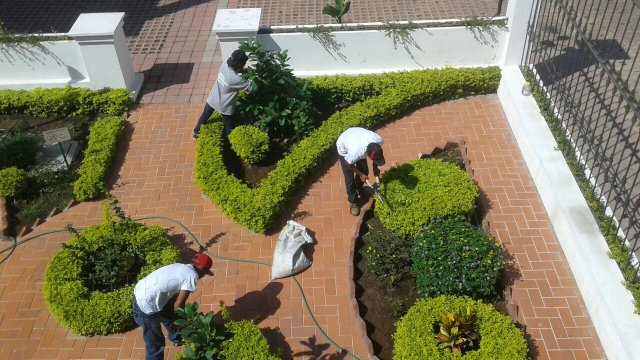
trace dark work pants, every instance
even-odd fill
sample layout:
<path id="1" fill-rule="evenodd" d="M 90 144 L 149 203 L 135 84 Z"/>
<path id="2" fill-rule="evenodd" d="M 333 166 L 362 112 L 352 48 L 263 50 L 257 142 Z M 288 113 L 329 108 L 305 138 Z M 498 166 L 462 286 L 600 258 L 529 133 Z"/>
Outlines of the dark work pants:
<path id="1" fill-rule="evenodd" d="M 339 157 L 342 171 L 344 175 L 345 179 L 346 190 L 348 195 L 348 199 L 349 203 L 355 204 L 357 200 L 358 195 L 358 191 L 362 190 L 363 184 L 359 176 L 355 172 L 348 168 L 344 157 L 340 156 Z M 356 162 L 355 164 L 358 170 L 364 174 L 368 176 L 368 168 L 366 158 L 364 158 Z"/>
<path id="2" fill-rule="evenodd" d="M 135 322 L 142 327 L 146 351 L 145 360 L 163 360 L 165 343 L 164 336 L 161 329 L 161 322 L 167 330 L 169 340 L 172 341 L 177 340 L 179 337 L 178 333 L 171 331 L 171 326 L 173 322 L 170 318 L 168 312 L 173 311 L 169 304 L 160 312 L 149 315 L 141 311 L 134 297 L 132 302 L 133 314 Z"/>
<path id="3" fill-rule="evenodd" d="M 200 127 L 209 119 L 215 110 L 208 104 L 206 104 L 201 115 L 193 131 L 193 133 L 197 135 L 200 131 Z M 225 130 L 225 134 L 228 136 L 233 128 L 232 115 L 227 115 L 221 114 L 224 121 Z"/>

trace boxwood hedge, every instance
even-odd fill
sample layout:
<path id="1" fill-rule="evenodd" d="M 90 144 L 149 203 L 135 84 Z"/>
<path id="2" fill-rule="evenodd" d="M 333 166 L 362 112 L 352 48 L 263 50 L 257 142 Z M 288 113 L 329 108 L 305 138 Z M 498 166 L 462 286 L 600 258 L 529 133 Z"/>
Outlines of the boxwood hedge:
<path id="1" fill-rule="evenodd" d="M 380 179 L 382 186 L 381 190 L 386 198 L 386 203 L 375 207 L 375 211 L 384 227 L 402 237 L 407 237 L 417 234 L 419 230 L 438 218 L 463 216 L 469 218 L 475 207 L 475 202 L 478 196 L 478 188 L 468 174 L 452 164 L 436 159 L 417 159 L 390 169 L 383 174 Z"/>
<path id="2" fill-rule="evenodd" d="M 142 261 L 142 267 L 138 275 L 138 280 L 158 268 L 179 261 L 179 251 L 173 246 L 162 228 L 158 226 L 146 226 L 130 221 L 108 222 L 88 228 L 82 233 L 76 235 L 66 243 L 65 247 L 51 258 L 46 269 L 43 290 L 45 300 L 52 315 L 66 328 L 81 336 L 107 335 L 131 329 L 134 325 L 131 305 L 134 283 L 109 292 L 91 291 L 84 284 L 82 271 L 83 261 L 73 254 L 77 250 L 94 251 L 108 245 L 115 233 L 124 234 L 131 249 Z"/>
<path id="3" fill-rule="evenodd" d="M 407 314 L 396 323 L 397 329 L 393 337 L 394 343 L 393 360 L 453 359 L 486 360 L 516 360 L 528 358 L 528 348 L 522 332 L 515 325 L 510 318 L 497 312 L 492 306 L 466 297 L 446 296 L 442 296 L 435 298 L 418 300 L 409 310 Z M 468 306 L 477 313 L 480 339 L 479 349 L 467 352 L 462 356 L 449 350 L 439 348 L 435 336 L 434 325 L 438 323 L 444 314 L 466 308 Z"/>
<path id="4" fill-rule="evenodd" d="M 328 104 L 339 102 L 342 94 L 350 94 L 348 99 L 359 102 L 333 115 L 304 139 L 295 145 L 287 157 L 279 161 L 275 169 L 255 188 L 251 189 L 227 171 L 222 160 L 223 127 L 219 120 L 203 126 L 197 144 L 196 152 L 195 177 L 200 188 L 229 218 L 260 234 L 266 232 L 280 213 L 291 196 L 304 185 L 306 177 L 333 151 L 337 137 L 347 128 L 355 126 L 370 128 L 391 120 L 413 109 L 465 96 L 492 93 L 496 91 L 500 78 L 500 70 L 496 67 L 489 68 L 424 70 L 380 75 L 367 75 L 346 78 L 341 76 L 325 77 L 309 80 L 318 98 L 325 97 Z M 214 115 L 218 120 L 220 115 Z"/>
<path id="5" fill-rule="evenodd" d="M 16 167 L 7 167 L 9 168 L 0 169 L 0 196 L 9 197 L 19 197 L 23 192 L 27 186 L 28 176 L 27 172 L 23 170 Z"/>
<path id="6" fill-rule="evenodd" d="M 106 187 L 104 183 L 106 175 L 116 151 L 118 141 L 125 127 L 125 120 L 121 117 L 108 117 L 99 120 L 91 126 L 87 147 L 84 152 L 84 159 L 78 171 L 79 177 L 74 184 L 74 194 L 76 198 L 81 201 L 93 199 L 103 194 Z"/>
<path id="7" fill-rule="evenodd" d="M 229 136 L 229 140 L 232 150 L 244 161 L 249 164 L 254 164 L 263 160 L 269 151 L 269 135 L 265 132 L 254 126 L 241 125 L 232 130 Z"/>

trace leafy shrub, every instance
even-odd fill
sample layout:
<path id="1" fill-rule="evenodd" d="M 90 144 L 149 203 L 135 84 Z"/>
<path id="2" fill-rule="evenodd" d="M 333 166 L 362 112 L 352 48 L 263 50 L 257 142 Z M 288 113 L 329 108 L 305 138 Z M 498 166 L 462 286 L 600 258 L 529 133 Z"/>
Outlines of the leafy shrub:
<path id="1" fill-rule="evenodd" d="M 254 62 L 255 66 L 249 67 L 243 76 L 252 83 L 253 90 L 238 100 L 238 109 L 243 116 L 256 126 L 266 132 L 273 138 L 290 138 L 298 139 L 303 137 L 314 127 L 310 116 L 311 102 L 311 95 L 305 84 L 297 81 L 291 70 L 286 62 L 288 59 L 286 50 L 279 52 L 268 52 L 260 43 L 250 38 L 249 41 L 241 43 L 239 48 L 248 53 L 249 60 Z"/>
<path id="2" fill-rule="evenodd" d="M 90 227 L 80 234 L 71 229 L 75 234 L 58 253 L 51 258 L 46 268 L 43 293 L 50 312 L 64 327 L 81 336 L 106 335 L 126 331 L 134 326 L 131 303 L 134 283 L 109 291 L 91 291 L 87 286 L 87 272 L 93 272 L 89 260 L 80 254 L 95 253 L 109 247 L 114 238 L 120 238 L 126 242 L 127 249 L 138 257 L 140 264 L 140 269 L 136 279 L 140 279 L 160 267 L 177 262 L 179 258 L 179 252 L 171 243 L 161 226 L 147 226 L 124 219 L 117 221 L 106 219 L 102 224 Z M 124 270 L 120 268 L 113 271 L 120 273 Z"/>
<path id="3" fill-rule="evenodd" d="M 368 270 L 377 278 L 381 281 L 391 284 L 404 280 L 411 274 L 411 241 L 405 238 L 400 237 L 383 228 L 377 231 L 368 233 L 363 236 L 366 251 L 364 255 L 367 260 Z"/>
<path id="4" fill-rule="evenodd" d="M 78 170 L 79 178 L 74 184 L 74 194 L 78 200 L 83 201 L 93 199 L 104 193 L 105 186 L 104 183 L 107 172 L 111 164 L 112 159 L 115 154 L 118 141 L 125 126 L 125 120 L 121 117 L 111 117 L 98 120 L 95 124 L 91 126 L 88 141 L 88 145 L 84 152 L 84 158 L 82 164 Z"/>
<path id="5" fill-rule="evenodd" d="M 176 309 L 179 319 L 175 321 L 176 325 L 182 327 L 180 334 L 185 343 L 183 350 L 175 359 L 183 360 L 220 359 L 241 359 L 274 360 L 279 358 L 271 355 L 268 343 L 258 327 L 250 321 L 231 321 L 229 311 L 221 300 L 223 323 L 217 325 L 214 321 L 214 311 L 206 314 L 197 311 L 199 303 L 186 304 L 184 309 Z"/>
<path id="6" fill-rule="evenodd" d="M 331 16 L 337 23 L 342 23 L 342 17 L 349 11 L 350 7 L 350 0 L 335 0 L 335 6 L 329 5 L 330 4 L 325 4 L 322 10 L 323 14 Z"/>
<path id="7" fill-rule="evenodd" d="M 0 169 L 13 166 L 25 170 L 27 170 L 33 166 L 36 162 L 36 158 L 39 147 L 37 138 L 31 135 L 22 133 L 13 133 L 0 138 Z"/>
<path id="8" fill-rule="evenodd" d="M 496 296 L 496 285 L 501 272 L 506 264 L 500 247 L 492 237 L 466 223 L 457 222 L 453 220 L 436 221 L 415 238 L 412 253 L 413 264 L 412 268 L 418 290 L 427 297 L 431 297 L 443 294 L 452 295 L 466 295 L 476 298 L 491 298 Z"/>
<path id="9" fill-rule="evenodd" d="M 27 185 L 28 175 L 25 171 L 16 167 L 8 167 L 10 168 L 0 169 L 0 196 L 9 197 L 18 197 L 22 194 L 25 189 Z"/>
<path id="10" fill-rule="evenodd" d="M 477 329 L 477 316 L 470 306 L 467 306 L 466 310 L 459 309 L 457 312 L 449 312 L 441 316 L 441 320 L 438 324 L 438 333 L 436 337 L 439 349 L 448 349 L 455 352 L 462 353 L 474 349 L 477 344 L 479 336 Z"/>
<path id="11" fill-rule="evenodd" d="M 219 120 L 221 116 L 214 114 L 213 121 L 202 128 L 197 142 L 195 172 L 196 181 L 204 193 L 231 219 L 258 233 L 264 233 L 283 209 L 287 201 L 304 183 L 305 178 L 334 150 L 335 142 L 339 135 L 349 127 L 358 126 L 367 128 L 378 125 L 395 118 L 409 110 L 443 101 L 476 94 L 484 94 L 496 91 L 500 76 L 499 67 L 486 68 L 429 70 L 406 72 L 400 77 L 395 74 L 378 75 L 381 82 L 387 82 L 391 79 L 398 79 L 398 89 L 391 86 L 383 91 L 380 95 L 366 99 L 333 115 L 318 128 L 294 146 L 287 157 L 279 161 L 275 169 L 255 188 L 251 189 L 235 177 L 227 172 L 222 158 L 223 140 L 223 125 Z M 358 82 L 359 76 L 354 76 L 352 83 L 340 82 L 348 88 L 342 91 L 367 95 L 360 85 L 366 86 L 372 82 Z M 321 83 L 332 83 L 326 78 L 321 78 Z M 318 84 L 317 89 L 323 86 Z"/>
<path id="12" fill-rule="evenodd" d="M 104 89 L 93 91 L 83 88 L 76 88 L 68 86 L 63 88 L 35 89 L 30 91 L 22 90 L 0 90 L 0 114 L 25 114 L 37 117 L 80 115 L 95 114 L 100 113 L 112 116 L 118 116 L 127 111 L 130 103 L 129 93 L 127 89 Z"/>
<path id="13" fill-rule="evenodd" d="M 394 341 L 393 360 L 451 359 L 496 360 L 510 360 L 527 359 L 528 348 L 522 333 L 514 324 L 510 318 L 497 312 L 492 306 L 465 297 L 445 296 L 435 298 L 418 300 L 403 318 L 396 323 L 397 329 L 393 337 Z M 463 356 L 445 349 L 439 349 L 436 337 L 435 325 L 440 321 L 442 315 L 467 307 L 477 315 L 478 332 L 480 337 L 479 348 L 475 351 L 469 351 Z"/>
<path id="14" fill-rule="evenodd" d="M 250 164 L 254 164 L 259 162 L 265 158 L 269 149 L 269 138 L 268 134 L 253 126 L 239 126 L 234 128 L 229 136 L 229 141 L 232 149 L 242 160 Z"/>
<path id="15" fill-rule="evenodd" d="M 381 189 L 387 201 L 384 205 L 376 206 L 375 211 L 386 228 L 400 236 L 405 237 L 415 235 L 422 228 L 438 218 L 462 216 L 470 217 L 475 207 L 475 201 L 478 195 L 478 189 L 468 174 L 453 165 L 440 160 L 430 159 L 421 160 L 417 159 L 390 169 L 381 176 Z"/>

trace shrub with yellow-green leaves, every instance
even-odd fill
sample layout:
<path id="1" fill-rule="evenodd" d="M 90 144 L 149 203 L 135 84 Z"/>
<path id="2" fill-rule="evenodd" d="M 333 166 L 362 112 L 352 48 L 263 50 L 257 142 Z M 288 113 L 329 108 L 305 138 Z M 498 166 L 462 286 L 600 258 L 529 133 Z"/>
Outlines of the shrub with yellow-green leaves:
<path id="1" fill-rule="evenodd" d="M 265 132 L 254 126 L 243 125 L 233 129 L 229 136 L 229 140 L 232 150 L 244 161 L 249 164 L 255 164 L 263 160 L 269 151 L 269 135 Z"/>

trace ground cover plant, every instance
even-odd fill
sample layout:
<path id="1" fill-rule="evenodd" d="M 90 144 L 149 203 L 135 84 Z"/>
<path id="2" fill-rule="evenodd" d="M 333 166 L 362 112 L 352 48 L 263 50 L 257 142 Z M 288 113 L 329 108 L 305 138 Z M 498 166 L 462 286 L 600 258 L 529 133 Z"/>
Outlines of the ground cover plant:
<path id="1" fill-rule="evenodd" d="M 179 258 L 178 250 L 172 245 L 163 228 L 156 226 L 148 226 L 132 221 L 117 206 L 117 202 L 111 201 L 112 208 L 106 205 L 102 223 L 80 232 L 69 225 L 68 229 L 73 236 L 49 261 L 45 274 L 43 292 L 45 301 L 51 313 L 63 326 L 76 334 L 84 336 L 105 335 L 126 331 L 134 326 L 133 315 L 131 306 L 133 287 L 138 280 L 160 267 L 177 262 Z"/>
<path id="2" fill-rule="evenodd" d="M 101 140 L 100 146 L 113 148 L 118 138 L 98 129 L 105 129 L 101 124 L 105 122 L 114 123 L 113 118 L 121 117 L 127 111 L 130 101 L 127 89 L 103 89 L 95 91 L 82 88 L 64 88 L 25 90 L 0 90 L 0 162 L 0 170 L 14 166 L 27 171 L 27 177 L 22 177 L 21 192 L 12 196 L 8 204 L 12 228 L 9 230 L 15 233 L 20 226 L 31 227 L 37 218 L 45 218 L 53 208 L 63 208 L 75 197 L 81 200 L 93 198 L 101 194 L 104 187 L 104 176 L 113 157 L 103 155 L 96 156 L 94 151 L 77 156 L 69 165 L 69 169 L 52 166 L 50 157 L 44 155 L 42 135 L 44 131 L 60 128 L 68 129 L 72 140 L 77 141 L 81 149 L 85 147 L 88 135 Z M 83 177 L 76 172 L 83 160 L 90 162 L 83 166 Z M 80 183 L 75 185 L 79 190 L 74 195 L 74 184 L 80 178 Z M 53 151 L 59 153 L 57 147 Z"/>
<path id="3" fill-rule="evenodd" d="M 203 192 L 231 219 L 258 233 L 264 233 L 270 229 L 276 219 L 295 192 L 305 185 L 305 180 L 334 150 L 335 142 L 340 133 L 350 127 L 357 126 L 368 128 L 380 125 L 416 108 L 465 96 L 492 93 L 496 91 L 501 74 L 497 67 L 488 68 L 427 70 L 377 75 L 322 77 L 305 81 L 314 99 L 323 98 L 323 106 L 337 108 L 344 101 L 354 104 L 336 112 L 292 148 L 289 154 L 277 163 L 276 167 L 255 188 L 251 188 L 227 171 L 223 159 L 224 140 L 223 127 L 218 114 L 214 115 L 211 122 L 203 127 L 197 141 L 195 172 L 196 181 Z"/>
<path id="4" fill-rule="evenodd" d="M 456 359 L 517 360 L 528 358 L 528 348 L 522 332 L 514 324 L 508 316 L 500 314 L 491 306 L 467 297 L 445 296 L 440 296 L 435 298 L 419 300 L 398 323 L 394 339 L 393 360 Z M 465 352 L 462 357 L 460 351 L 453 351 L 444 337 L 438 338 L 443 321 L 442 317 L 457 312 L 468 311 L 475 313 L 477 328 L 477 336 L 479 340 L 474 341 L 473 350 Z"/>

